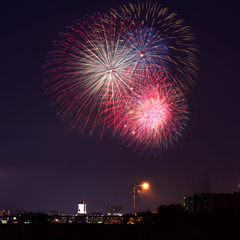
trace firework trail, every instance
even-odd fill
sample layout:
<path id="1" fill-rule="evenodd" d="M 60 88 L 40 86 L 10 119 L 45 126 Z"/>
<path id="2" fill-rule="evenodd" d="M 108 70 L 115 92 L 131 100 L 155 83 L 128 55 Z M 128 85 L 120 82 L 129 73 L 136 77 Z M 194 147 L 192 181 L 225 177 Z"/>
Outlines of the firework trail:
<path id="1" fill-rule="evenodd" d="M 123 15 L 127 17 L 133 18 L 142 23 L 142 26 L 147 27 L 150 29 L 155 29 L 161 37 L 167 43 L 168 51 L 167 50 L 169 60 L 168 65 L 169 68 L 178 79 L 180 84 L 182 84 L 189 94 L 194 86 L 194 79 L 196 79 L 198 74 L 198 70 L 196 54 L 199 51 L 195 43 L 194 45 L 195 35 L 192 31 L 190 27 L 185 24 L 183 20 L 178 18 L 176 13 L 169 14 L 167 8 L 163 8 L 157 3 L 145 2 L 147 3 L 140 3 L 136 4 L 129 3 L 126 7 L 126 5 L 121 6 L 119 12 L 113 9 L 110 11 L 120 17 Z"/>

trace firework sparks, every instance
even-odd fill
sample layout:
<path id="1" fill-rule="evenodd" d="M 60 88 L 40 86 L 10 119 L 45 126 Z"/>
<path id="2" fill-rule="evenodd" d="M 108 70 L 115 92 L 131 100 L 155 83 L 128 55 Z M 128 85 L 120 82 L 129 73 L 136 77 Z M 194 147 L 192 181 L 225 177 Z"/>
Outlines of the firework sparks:
<path id="1" fill-rule="evenodd" d="M 159 35 L 159 34 L 155 29 L 146 27 L 139 26 L 136 30 L 136 28 L 132 31 L 127 34 L 129 43 L 129 46 L 132 50 L 133 57 L 135 64 L 135 70 L 137 75 L 141 74 L 143 70 L 151 74 L 158 71 L 164 71 L 168 66 L 170 59 L 168 56 L 168 46 L 166 40 Z"/>
<path id="2" fill-rule="evenodd" d="M 195 36 L 190 27 L 185 24 L 183 20 L 178 18 L 176 13 L 169 14 L 167 8 L 163 8 L 157 3 L 145 2 L 147 3 L 138 3 L 139 4 L 135 4 L 129 3 L 128 7 L 125 5 L 121 6 L 119 11 L 112 9 L 111 11 L 118 16 L 124 15 L 126 17 L 130 17 L 142 22 L 142 25 L 145 27 L 156 29 L 161 37 L 167 43 L 168 49 L 168 57 L 171 61 L 168 61 L 168 65 L 175 75 L 176 74 L 180 84 L 183 85 L 187 92 L 191 92 L 191 90 L 194 85 L 194 79 L 196 79 L 198 74 L 198 64 L 196 54 L 199 51 L 195 43 L 194 45 Z"/>
<path id="3" fill-rule="evenodd" d="M 186 130 L 189 122 L 189 117 L 187 101 L 182 90 L 181 90 L 169 80 L 169 76 L 163 75 L 159 75 L 158 77 L 154 74 L 150 77 L 145 75 L 144 78 L 154 78 L 148 81 L 156 84 L 150 84 L 139 87 L 127 101 L 125 107 L 125 111 L 120 113 L 118 128 L 120 132 L 120 136 L 131 145 L 134 145 L 136 148 L 144 146 L 148 149 L 166 149 L 176 144 Z"/>
<path id="4" fill-rule="evenodd" d="M 128 29 L 132 27 L 132 21 L 127 21 L 123 17 L 118 23 L 115 16 L 106 17 L 100 15 L 94 15 L 84 19 L 84 21 L 78 21 L 75 25 L 70 27 L 71 33 L 61 33 L 63 40 L 56 42 L 58 50 L 52 51 L 49 56 L 48 66 L 53 67 L 48 73 L 47 82 L 48 86 L 47 93 L 54 93 L 53 100 L 53 104 L 59 104 L 58 112 L 62 114 L 62 119 L 68 119 L 72 118 L 72 126 L 80 124 L 80 129 L 84 130 L 87 124 L 91 123 L 94 130 L 96 126 L 103 124 L 102 132 L 106 123 L 102 123 L 101 119 L 104 111 L 105 115 L 115 104 L 120 105 L 130 90 L 135 86 L 131 76 L 136 64 L 132 48 L 129 47 L 129 41 L 124 41 Z"/>
<path id="5" fill-rule="evenodd" d="M 96 14 L 75 22 L 73 26 L 69 27 L 69 32 L 61 33 L 61 40 L 55 42 L 56 50 L 50 52 L 46 65 L 48 68 L 46 82 L 47 88 L 46 92 L 52 95 L 52 105 L 57 105 L 57 110 L 64 120 L 70 120 L 73 127 L 77 125 L 82 132 L 88 125 L 91 127 L 90 134 L 97 128 L 102 135 L 107 128 L 113 130 L 114 136 L 117 132 L 128 144 L 136 148 L 145 145 L 147 149 L 166 149 L 175 144 L 184 134 L 190 121 L 186 96 L 186 92 L 190 92 L 193 85 L 193 77 L 197 75 L 197 62 L 195 54 L 198 48 L 193 44 L 194 36 L 189 27 L 184 25 L 183 21 L 176 18 L 176 14 L 167 15 L 167 8 L 161 9 L 159 5 L 150 3 L 143 4 L 129 4 L 129 8 L 123 6 L 120 10 L 121 14 L 113 10 L 108 14 Z"/>

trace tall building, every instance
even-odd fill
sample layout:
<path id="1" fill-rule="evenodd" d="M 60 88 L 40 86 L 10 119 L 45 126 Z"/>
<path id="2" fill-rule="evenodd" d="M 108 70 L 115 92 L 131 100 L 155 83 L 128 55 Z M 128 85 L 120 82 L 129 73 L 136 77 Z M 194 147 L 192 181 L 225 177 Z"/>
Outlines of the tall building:
<path id="1" fill-rule="evenodd" d="M 78 202 L 78 212 L 77 213 L 78 215 L 87 214 L 87 210 L 86 207 L 87 205 L 85 200 L 83 198 L 82 200 Z"/>

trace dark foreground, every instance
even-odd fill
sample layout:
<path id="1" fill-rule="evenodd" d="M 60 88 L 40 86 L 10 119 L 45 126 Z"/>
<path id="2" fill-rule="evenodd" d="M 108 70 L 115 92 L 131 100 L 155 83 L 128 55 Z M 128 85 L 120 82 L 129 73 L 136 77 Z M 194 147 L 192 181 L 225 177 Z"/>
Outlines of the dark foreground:
<path id="1" fill-rule="evenodd" d="M 134 240 L 134 239 L 143 240 L 160 239 L 165 240 L 169 239 L 178 240 L 183 239 L 188 240 L 205 240 L 212 239 L 210 240 L 231 239 L 240 239 L 240 224 L 229 224 L 226 222 L 210 222 L 206 222 L 190 224 L 189 226 L 153 225 L 115 225 L 93 224 L 27 224 L 4 224 L 0 225 L 0 239 L 7 240 L 24 240 L 38 240 L 42 239 L 46 240 L 79 239 L 95 239 Z"/>

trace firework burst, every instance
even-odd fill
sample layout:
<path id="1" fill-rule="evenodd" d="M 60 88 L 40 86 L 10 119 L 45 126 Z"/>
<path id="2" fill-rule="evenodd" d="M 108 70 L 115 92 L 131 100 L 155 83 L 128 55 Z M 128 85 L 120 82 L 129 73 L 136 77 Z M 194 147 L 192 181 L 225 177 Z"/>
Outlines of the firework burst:
<path id="1" fill-rule="evenodd" d="M 132 50 L 132 55 L 134 60 L 135 66 L 135 74 L 138 75 L 142 74 L 143 71 L 148 72 L 148 74 L 152 74 L 158 71 L 163 71 L 167 68 L 170 61 L 168 54 L 168 46 L 166 40 L 159 35 L 154 28 L 142 27 L 138 22 L 138 28 L 134 28 L 133 31 L 128 31 L 127 37 L 129 48 L 133 49 Z"/>
<path id="2" fill-rule="evenodd" d="M 61 33 L 61 40 L 55 42 L 56 50 L 50 52 L 47 61 L 46 93 L 52 95 L 52 105 L 56 105 L 58 113 L 63 119 L 71 121 L 73 127 L 77 125 L 82 132 L 87 126 L 91 127 L 90 134 L 97 128 L 102 135 L 106 129 L 111 129 L 114 135 L 118 134 L 126 142 L 134 147 L 144 149 L 165 149 L 175 145 L 184 135 L 190 120 L 186 96 L 186 92 L 190 92 L 193 85 L 193 77 L 197 75 L 196 55 L 197 49 L 193 43 L 194 35 L 189 27 L 184 25 L 183 21 L 176 18 L 176 14 L 167 15 L 167 8 L 161 9 L 159 5 L 150 3 L 143 4 L 129 4 L 129 7 L 122 6 L 119 13 L 113 10 L 108 14 L 94 14 L 75 22 L 73 26 L 69 26 L 69 32 Z"/>
<path id="3" fill-rule="evenodd" d="M 173 83 L 170 75 L 163 74 L 160 73 L 157 77 L 156 73 L 151 76 L 141 76 L 145 78 L 149 78 L 149 84 L 140 86 L 125 103 L 125 110 L 119 113 L 120 117 L 118 119 L 118 127 L 121 137 L 130 145 L 132 145 L 139 149 L 144 147 L 149 150 L 157 149 L 162 150 L 173 146 L 182 138 L 190 120 L 187 101 L 182 89 L 179 89 L 178 85 Z"/>
<path id="4" fill-rule="evenodd" d="M 63 119 L 71 119 L 73 127 L 78 124 L 82 132 L 88 123 L 92 125 L 92 130 L 100 125 L 103 132 L 107 122 L 100 119 L 105 118 L 103 114 L 109 114 L 109 111 L 116 105 L 121 105 L 129 91 L 135 86 L 132 75 L 136 68 L 136 57 L 132 48 L 129 46 L 130 40 L 124 41 L 133 27 L 133 22 L 124 18 L 117 19 L 113 16 L 103 16 L 100 14 L 87 17 L 82 21 L 77 21 L 74 26 L 69 27 L 71 32 L 61 34 L 62 40 L 55 42 L 57 50 L 50 52 L 47 66 L 52 68 L 48 71 L 47 84 L 48 86 L 47 93 L 53 93 L 53 104 L 58 104 L 58 111 L 62 116 Z M 135 30 L 138 27 L 134 25 Z"/>
<path id="5" fill-rule="evenodd" d="M 113 14 L 115 14 L 120 17 L 123 15 L 127 17 L 133 18 L 142 23 L 142 26 L 155 29 L 161 37 L 167 43 L 168 51 L 167 50 L 169 60 L 168 62 L 168 66 L 171 70 L 177 77 L 181 85 L 190 93 L 194 85 L 194 81 L 197 77 L 198 73 L 197 59 L 196 54 L 199 51 L 195 43 L 194 45 L 195 36 L 190 27 L 186 25 L 184 21 L 178 18 L 176 13 L 169 14 L 167 8 L 163 8 L 157 3 L 145 2 L 147 3 L 139 3 L 137 4 L 129 3 L 127 7 L 126 5 L 121 6 L 119 11 L 112 9 Z"/>

